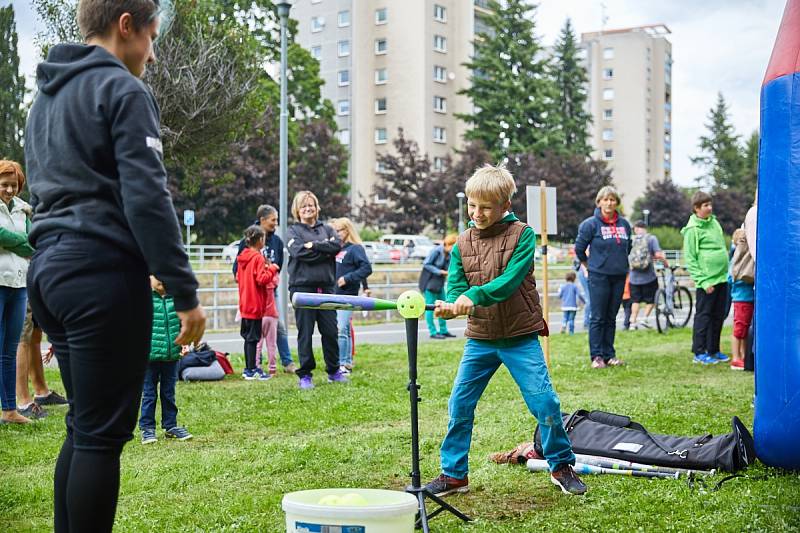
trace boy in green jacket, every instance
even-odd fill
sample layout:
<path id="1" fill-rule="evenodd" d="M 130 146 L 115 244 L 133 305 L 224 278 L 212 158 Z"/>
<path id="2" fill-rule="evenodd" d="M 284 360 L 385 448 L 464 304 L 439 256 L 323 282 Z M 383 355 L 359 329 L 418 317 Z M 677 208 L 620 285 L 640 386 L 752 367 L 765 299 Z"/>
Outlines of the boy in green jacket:
<path id="1" fill-rule="evenodd" d="M 154 275 L 150 276 L 153 304 L 153 323 L 149 361 L 145 376 L 139 425 L 142 433 L 141 444 L 149 444 L 157 441 L 155 427 L 155 414 L 159 383 L 160 387 L 162 413 L 161 424 L 167 438 L 172 438 L 182 441 L 189 440 L 193 436 L 183 427 L 177 425 L 178 410 L 175 401 L 175 392 L 178 375 L 178 361 L 182 355 L 182 347 L 174 343 L 181 329 L 180 320 L 175 309 L 172 297 L 167 295 L 163 284 Z"/>
<path id="2" fill-rule="evenodd" d="M 687 269 L 696 286 L 696 310 L 694 320 L 692 351 L 694 355 L 694 362 L 706 365 L 729 361 L 729 357 L 720 351 L 720 335 L 725 316 L 728 294 L 728 253 L 723 230 L 713 214 L 712 199 L 708 193 L 697 191 L 692 198 L 694 214 L 690 216 L 688 223 L 681 231 L 684 238 L 683 250 Z"/>

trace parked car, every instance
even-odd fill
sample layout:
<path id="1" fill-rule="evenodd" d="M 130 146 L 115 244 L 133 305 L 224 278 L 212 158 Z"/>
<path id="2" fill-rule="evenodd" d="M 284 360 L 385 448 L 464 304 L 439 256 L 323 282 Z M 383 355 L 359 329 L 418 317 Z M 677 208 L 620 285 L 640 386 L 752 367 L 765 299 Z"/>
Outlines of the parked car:
<path id="1" fill-rule="evenodd" d="M 236 240 L 223 248 L 222 256 L 224 261 L 227 263 L 233 263 L 236 259 L 238 252 L 238 248 L 241 240 Z"/>
<path id="2" fill-rule="evenodd" d="M 368 260 L 372 263 L 389 263 L 393 262 L 391 255 L 391 251 L 392 251 L 388 245 L 381 242 L 369 241 L 361 243 L 365 249 Z"/>
<path id="3" fill-rule="evenodd" d="M 413 259 L 424 260 L 435 245 L 431 239 L 423 235 L 397 234 L 386 234 L 381 237 L 381 241 L 387 244 L 392 248 L 400 251 L 404 253 L 406 259 Z"/>

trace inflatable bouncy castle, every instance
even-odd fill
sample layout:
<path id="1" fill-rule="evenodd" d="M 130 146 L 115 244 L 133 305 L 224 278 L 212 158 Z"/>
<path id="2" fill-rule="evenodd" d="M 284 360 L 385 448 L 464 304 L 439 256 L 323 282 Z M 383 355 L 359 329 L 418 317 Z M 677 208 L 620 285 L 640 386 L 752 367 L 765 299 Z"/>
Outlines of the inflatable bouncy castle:
<path id="1" fill-rule="evenodd" d="M 756 388 L 754 434 L 757 455 L 762 462 L 771 466 L 800 470 L 800 0 L 788 0 L 761 90 L 761 125 L 756 262 L 756 319 L 755 372 Z"/>

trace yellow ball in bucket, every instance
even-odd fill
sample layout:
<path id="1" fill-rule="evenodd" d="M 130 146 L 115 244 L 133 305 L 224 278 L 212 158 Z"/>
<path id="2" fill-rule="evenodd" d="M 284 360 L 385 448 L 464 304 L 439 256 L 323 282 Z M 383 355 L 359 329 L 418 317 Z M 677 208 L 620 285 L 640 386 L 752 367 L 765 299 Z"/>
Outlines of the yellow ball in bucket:
<path id="1" fill-rule="evenodd" d="M 423 295 L 417 291 L 411 290 L 402 293 L 397 300 L 397 307 L 398 311 L 403 318 L 420 318 L 425 312 L 425 301 Z"/>

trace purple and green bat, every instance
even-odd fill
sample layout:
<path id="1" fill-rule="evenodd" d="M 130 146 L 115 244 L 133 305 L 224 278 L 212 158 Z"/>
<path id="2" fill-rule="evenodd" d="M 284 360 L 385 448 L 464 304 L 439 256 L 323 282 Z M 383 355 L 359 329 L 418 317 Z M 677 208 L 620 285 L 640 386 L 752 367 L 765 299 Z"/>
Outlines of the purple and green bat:
<path id="1" fill-rule="evenodd" d="M 317 293 L 308 293 L 296 292 L 292 297 L 292 305 L 296 308 L 311 308 L 331 310 L 365 310 L 369 311 L 396 310 L 405 318 L 419 318 L 428 310 L 434 310 L 434 304 L 425 304 L 424 298 L 418 291 L 406 291 L 400 295 L 396 301 L 385 299 L 357 296 Z"/>

